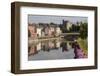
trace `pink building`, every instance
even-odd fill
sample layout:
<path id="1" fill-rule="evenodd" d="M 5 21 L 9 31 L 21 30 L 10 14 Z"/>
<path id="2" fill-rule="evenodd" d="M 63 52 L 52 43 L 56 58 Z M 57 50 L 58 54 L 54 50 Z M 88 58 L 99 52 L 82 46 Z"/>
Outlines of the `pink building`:
<path id="1" fill-rule="evenodd" d="M 36 38 L 37 37 L 36 28 L 36 24 L 29 24 L 28 28 L 29 32 L 31 38 Z"/>
<path id="2" fill-rule="evenodd" d="M 46 27 L 45 30 L 45 35 L 50 37 L 54 35 L 55 31 L 55 28 L 53 27 Z"/>

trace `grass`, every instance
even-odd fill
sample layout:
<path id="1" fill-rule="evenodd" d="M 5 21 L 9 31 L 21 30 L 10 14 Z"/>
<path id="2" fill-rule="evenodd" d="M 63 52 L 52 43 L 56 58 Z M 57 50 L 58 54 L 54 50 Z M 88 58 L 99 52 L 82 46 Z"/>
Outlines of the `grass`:
<path id="1" fill-rule="evenodd" d="M 78 38 L 77 41 L 78 42 L 80 46 L 83 50 L 85 54 L 88 54 L 88 44 L 87 39 L 84 39 Z"/>

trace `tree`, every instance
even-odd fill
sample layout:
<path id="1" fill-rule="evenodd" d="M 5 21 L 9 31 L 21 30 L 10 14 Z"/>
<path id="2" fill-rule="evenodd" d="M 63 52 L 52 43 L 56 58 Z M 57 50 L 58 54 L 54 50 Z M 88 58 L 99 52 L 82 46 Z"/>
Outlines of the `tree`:
<path id="1" fill-rule="evenodd" d="M 88 24 L 86 23 L 81 23 L 80 28 L 80 37 L 83 39 L 87 38 L 88 32 L 88 27 L 87 29 Z"/>

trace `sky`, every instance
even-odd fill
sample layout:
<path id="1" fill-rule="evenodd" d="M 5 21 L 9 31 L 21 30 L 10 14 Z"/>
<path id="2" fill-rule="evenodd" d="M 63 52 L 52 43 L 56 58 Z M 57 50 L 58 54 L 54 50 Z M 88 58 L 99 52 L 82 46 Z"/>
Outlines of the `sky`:
<path id="1" fill-rule="evenodd" d="M 56 24 L 62 24 L 62 20 L 66 20 L 72 23 L 76 23 L 77 21 L 79 22 L 83 21 L 81 22 L 87 22 L 88 20 L 88 18 L 86 17 L 72 16 L 54 16 L 50 15 L 52 16 L 48 15 L 28 15 L 28 23 L 51 23 L 52 22 Z"/>

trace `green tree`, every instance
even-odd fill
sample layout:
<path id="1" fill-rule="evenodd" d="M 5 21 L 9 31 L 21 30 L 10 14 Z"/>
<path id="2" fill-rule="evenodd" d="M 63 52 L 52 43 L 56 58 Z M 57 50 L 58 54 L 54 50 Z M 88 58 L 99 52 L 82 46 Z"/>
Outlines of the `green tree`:
<path id="1" fill-rule="evenodd" d="M 80 28 L 80 36 L 82 39 L 86 39 L 88 35 L 88 27 L 87 29 L 88 25 L 87 23 L 81 23 Z"/>

